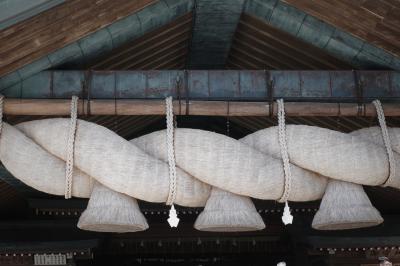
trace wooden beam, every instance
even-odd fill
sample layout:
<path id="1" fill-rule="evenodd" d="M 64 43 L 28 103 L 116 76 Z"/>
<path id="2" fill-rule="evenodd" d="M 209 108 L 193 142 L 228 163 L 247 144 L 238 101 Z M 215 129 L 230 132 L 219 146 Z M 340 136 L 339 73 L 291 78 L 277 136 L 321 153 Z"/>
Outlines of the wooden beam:
<path id="1" fill-rule="evenodd" d="M 11 87 L 0 82 L 0 92 L 8 98 L 39 98 L 44 99 L 51 98 L 66 99 L 78 94 L 81 98 L 100 99 L 162 99 L 169 95 L 176 98 L 196 100 L 264 101 L 269 101 L 279 98 L 295 101 L 348 102 L 369 102 L 377 98 L 384 100 L 395 101 L 400 99 L 400 72 L 394 71 L 318 71 L 232 70 L 155 70 L 147 71 L 143 70 L 129 71 L 43 71 Z"/>
<path id="2" fill-rule="evenodd" d="M 221 116 L 275 116 L 277 113 L 277 106 L 275 102 L 271 108 L 270 102 L 251 102 L 217 101 L 201 101 L 189 100 L 188 102 L 177 100 L 173 102 L 174 106 L 174 113 L 177 115 Z M 78 111 L 80 115 L 165 115 L 165 100 L 159 100 L 100 99 L 99 99 L 97 100 L 79 100 L 78 107 Z M 365 116 L 372 117 L 376 116 L 375 107 L 371 104 L 343 103 L 298 102 L 286 102 L 285 107 L 286 115 L 291 116 Z M 58 116 L 70 114 L 70 100 L 58 99 L 5 99 L 4 112 L 7 115 L 39 115 Z M 400 116 L 400 104 L 388 103 L 383 105 L 386 116 Z"/>
<path id="3" fill-rule="evenodd" d="M 96 31 L 157 1 L 158 0 L 104 0 L 100 1 L 92 0 L 71 0 L 15 25 L 0 31 L 0 76 L 2 76 L 35 61 L 52 52 L 76 41 L 87 35 Z"/>
<path id="4" fill-rule="evenodd" d="M 56 253 L 75 252 L 88 252 L 89 249 L 96 248 L 99 244 L 99 240 L 95 239 L 89 239 L 90 240 L 54 241 L 49 242 L 41 241 L 24 242 L 17 245 L 16 246 L 15 242 L 0 242 L 0 250 L 4 253 L 40 253 L 48 253 L 52 252 Z"/>

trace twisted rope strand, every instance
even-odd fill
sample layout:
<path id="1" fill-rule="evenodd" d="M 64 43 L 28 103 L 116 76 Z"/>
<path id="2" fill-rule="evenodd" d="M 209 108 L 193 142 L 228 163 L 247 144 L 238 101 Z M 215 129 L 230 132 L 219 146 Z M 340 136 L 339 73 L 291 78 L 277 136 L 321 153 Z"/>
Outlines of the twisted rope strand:
<path id="1" fill-rule="evenodd" d="M 72 96 L 71 103 L 71 115 L 70 126 L 68 135 L 67 146 L 66 166 L 65 183 L 65 198 L 67 199 L 71 198 L 72 194 L 72 184 L 73 175 L 74 153 L 74 148 L 76 131 L 77 121 L 77 117 L 78 109 L 77 111 L 78 101 L 78 97 L 76 96 Z"/>
<path id="2" fill-rule="evenodd" d="M 381 102 L 379 100 L 375 100 L 371 103 L 373 103 L 376 109 L 378 119 L 382 134 L 383 140 L 386 150 L 388 157 L 389 169 L 389 173 L 388 177 L 384 183 L 383 182 L 382 186 L 387 186 L 392 182 L 395 175 L 395 161 L 390 139 L 383 109 Z"/>
<path id="3" fill-rule="evenodd" d="M 278 201 L 281 202 L 287 202 L 290 194 L 291 186 L 291 180 L 292 178 L 290 166 L 288 151 L 286 136 L 285 115 L 284 104 L 283 99 L 279 99 L 277 100 L 278 108 L 278 134 L 281 154 L 283 163 L 284 175 L 285 178 L 284 189 L 283 193 L 281 197 Z"/>
<path id="4" fill-rule="evenodd" d="M 169 174 L 170 184 L 169 188 L 169 192 L 166 204 L 169 205 L 173 205 L 176 197 L 176 164 L 175 160 L 174 141 L 174 123 L 173 104 L 172 97 L 166 97 L 166 111 L 167 133 L 167 152 L 168 156 Z"/>

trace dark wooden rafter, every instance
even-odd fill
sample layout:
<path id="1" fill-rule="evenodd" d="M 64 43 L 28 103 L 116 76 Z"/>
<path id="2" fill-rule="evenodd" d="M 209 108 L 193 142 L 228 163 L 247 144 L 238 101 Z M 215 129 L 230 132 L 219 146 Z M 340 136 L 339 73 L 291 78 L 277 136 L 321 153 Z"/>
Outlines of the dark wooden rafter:
<path id="1" fill-rule="evenodd" d="M 104 70 L 111 70 L 116 69 L 120 70 L 139 69 L 183 69 L 185 65 L 191 33 L 192 19 L 192 13 L 190 12 L 163 26 L 142 36 L 134 41 L 114 50 L 109 54 L 107 54 L 93 62 L 88 64 L 87 69 Z"/>
<path id="2" fill-rule="evenodd" d="M 235 34 L 233 40 L 227 63 L 228 68 L 237 69 L 283 69 L 287 70 L 294 69 L 352 69 L 350 65 L 330 55 L 326 52 L 291 35 L 270 25 L 251 15 L 244 13 L 241 17 Z"/>
<path id="3" fill-rule="evenodd" d="M 397 0 L 359 0 L 355 1 L 339 0 L 334 1 L 326 0 L 311 1 L 307 0 L 282 0 L 285 2 L 307 13 L 354 35 L 395 55 L 400 57 L 400 32 L 399 28 L 400 20 L 400 2 Z"/>
<path id="4" fill-rule="evenodd" d="M 0 48 L 0 76 L 2 76 L 35 61 L 46 55 L 98 30 L 157 1 L 155 0 L 138 0 L 134 1 L 128 0 L 90 0 L 86 1 L 74 0 L 70 0 L 65 3 L 15 25 L 0 31 L 0 42 L 2 45 Z"/>

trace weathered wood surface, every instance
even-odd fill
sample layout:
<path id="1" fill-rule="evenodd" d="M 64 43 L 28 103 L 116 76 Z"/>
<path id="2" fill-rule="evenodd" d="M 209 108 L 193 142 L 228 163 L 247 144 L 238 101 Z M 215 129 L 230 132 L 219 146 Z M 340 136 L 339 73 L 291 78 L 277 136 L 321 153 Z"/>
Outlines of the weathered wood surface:
<path id="1" fill-rule="evenodd" d="M 156 1 L 157 0 L 104 0 L 100 1 L 96 0 L 71 0 L 56 7 L 15 25 L 0 31 L 0 76 L 7 74 L 48 54 L 73 42 L 120 19 L 133 13 Z"/>
<path id="2" fill-rule="evenodd" d="M 290 0 L 293 5 L 288 4 L 289 1 L 279 0 L 247 0 L 243 13 L 256 17 L 265 23 L 289 34 L 296 38 L 321 49 L 335 57 L 349 64 L 358 69 L 400 69 L 400 56 L 394 54 L 377 45 L 371 41 L 364 40 L 350 31 L 344 30 L 337 26 L 326 21 L 320 19 L 312 14 L 305 12 L 307 11 L 296 6 L 305 4 L 313 6 L 318 6 L 329 1 L 296 1 Z M 354 27 L 358 27 L 358 23 L 362 23 L 363 19 L 359 20 L 352 17 L 344 19 L 342 16 L 337 16 L 342 24 L 349 22 Z M 330 1 L 331 8 L 322 10 L 327 13 L 343 9 L 336 6 L 336 1 Z M 366 0 L 352 1 L 348 1 L 340 0 L 341 4 L 345 2 L 349 5 L 356 5 Z M 348 8 L 345 12 L 349 12 Z"/>
<path id="3" fill-rule="evenodd" d="M 227 64 L 229 68 L 236 69 L 286 69 L 284 70 L 299 69 L 305 70 L 310 69 L 318 70 L 353 69 L 351 65 L 339 60 L 325 51 L 289 34 L 284 31 L 274 27 L 253 16 L 246 14 L 242 14 L 234 36 Z"/>
<path id="4" fill-rule="evenodd" d="M 139 69 L 143 70 L 152 69 L 152 70 L 159 69 L 167 70 L 168 69 L 184 69 L 186 62 L 186 58 L 189 51 L 189 46 L 192 28 L 193 18 L 192 11 L 179 17 L 175 20 L 132 41 L 118 48 L 114 49 L 110 52 L 98 56 L 97 60 L 87 65 L 84 69 L 105 70 L 111 70 L 116 69 L 120 70 Z"/>
<path id="5" fill-rule="evenodd" d="M 190 101 L 174 101 L 174 113 L 178 115 L 222 116 L 275 116 L 277 113 L 277 103 L 259 102 L 210 101 Z M 98 100 L 80 100 L 78 104 L 78 113 L 81 115 L 165 115 L 165 104 L 164 100 L 142 100 L 100 99 Z M 336 117 L 341 116 L 376 116 L 375 107 L 371 104 L 345 103 L 328 103 L 306 102 L 287 102 L 285 105 L 285 111 L 287 116 L 332 116 Z M 54 99 L 6 99 L 4 106 L 4 113 L 8 115 L 48 115 L 61 116 L 70 114 L 70 100 Z M 384 105 L 385 116 L 400 116 L 400 104 L 393 103 Z"/>
<path id="6" fill-rule="evenodd" d="M 34 16 L 48 9 L 65 2 L 65 0 L 37 0 L 33 1 L 19 0 L 4 0 L 0 2 L 0 30 L 10 26 L 24 20 Z"/>
<path id="7" fill-rule="evenodd" d="M 400 21 L 400 2 L 396 0 L 360 0 L 356 1 L 340 0 L 333 1 L 329 0 L 320 0 L 316 1 L 302 0 L 282 0 L 300 9 L 307 13 L 346 31 L 370 43 L 378 46 L 400 57 L 400 33 L 399 29 Z"/>

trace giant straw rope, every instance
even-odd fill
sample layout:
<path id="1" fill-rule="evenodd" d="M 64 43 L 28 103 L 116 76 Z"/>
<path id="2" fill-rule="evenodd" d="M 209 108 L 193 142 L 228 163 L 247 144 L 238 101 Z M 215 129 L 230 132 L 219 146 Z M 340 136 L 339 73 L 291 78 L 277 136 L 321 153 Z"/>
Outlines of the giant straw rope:
<path id="1" fill-rule="evenodd" d="M 176 181 L 173 190 L 174 203 L 185 206 L 204 206 L 210 192 L 211 185 L 233 193 L 266 200 L 305 201 L 320 199 L 324 193 L 328 178 L 372 186 L 385 185 L 400 189 L 400 130 L 396 128 L 387 128 L 387 134 L 383 139 L 380 127 L 366 128 L 347 134 L 323 128 L 301 125 L 287 125 L 285 129 L 287 155 L 290 159 L 290 182 L 286 181 L 282 161 L 278 127 L 270 127 L 256 132 L 238 140 L 216 133 L 202 130 L 182 128 L 174 130 L 174 153 L 176 164 Z M 166 136 L 165 131 L 154 132 L 129 141 L 122 138 L 113 132 L 99 125 L 78 119 L 76 128 L 72 127 L 70 119 L 55 118 L 25 122 L 14 126 L 3 122 L 0 143 L 0 158 L 4 165 L 15 177 L 34 188 L 54 195 L 70 195 L 65 189 L 66 161 L 71 160 L 66 151 L 66 144 L 71 143 L 70 136 L 74 130 L 73 165 L 72 177 L 70 193 L 76 197 L 90 197 L 93 178 L 108 188 L 142 200 L 153 202 L 170 202 L 171 194 Z M 290 194 L 285 192 L 290 183 Z"/>

